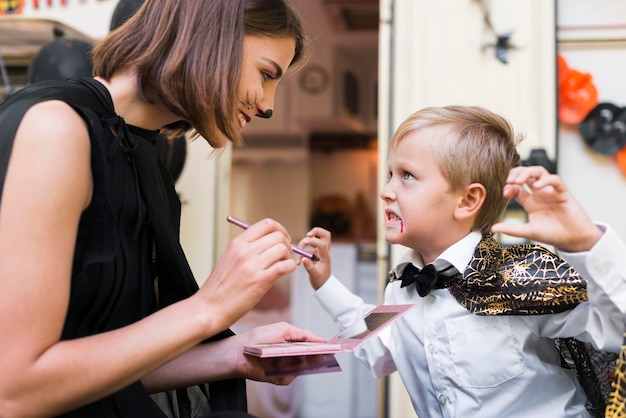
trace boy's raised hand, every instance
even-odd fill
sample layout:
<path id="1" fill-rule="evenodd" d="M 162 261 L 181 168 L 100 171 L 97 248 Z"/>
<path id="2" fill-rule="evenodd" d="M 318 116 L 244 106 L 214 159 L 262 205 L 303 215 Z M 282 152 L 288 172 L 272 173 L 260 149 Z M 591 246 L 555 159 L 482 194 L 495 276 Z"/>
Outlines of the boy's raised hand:
<path id="1" fill-rule="evenodd" d="M 570 252 L 588 251 L 600 238 L 603 233 L 592 221 L 579 203 L 566 187 L 560 176 L 550 173 L 542 166 L 514 167 L 510 172 L 503 193 L 505 197 L 514 198 L 525 210 L 528 214 L 528 223 L 518 224 L 496 223 L 490 230 L 495 233 L 502 233 L 513 236 L 526 238 L 555 246 L 559 250 Z"/>
<path id="2" fill-rule="evenodd" d="M 310 283 L 315 290 L 319 289 L 327 280 L 331 274 L 331 262 L 330 255 L 331 235 L 330 231 L 320 227 L 313 227 L 297 245 L 301 248 L 308 248 L 311 252 L 319 257 L 319 261 L 313 261 L 307 258 L 298 257 L 298 262 L 302 264 L 309 274 Z"/>

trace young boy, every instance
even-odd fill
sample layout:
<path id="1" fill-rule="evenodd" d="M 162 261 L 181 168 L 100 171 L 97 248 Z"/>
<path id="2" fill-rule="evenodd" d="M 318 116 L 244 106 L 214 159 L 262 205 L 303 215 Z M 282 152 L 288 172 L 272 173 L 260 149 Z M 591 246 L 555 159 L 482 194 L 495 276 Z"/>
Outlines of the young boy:
<path id="1" fill-rule="evenodd" d="M 606 351 L 619 352 L 624 332 L 623 315 L 604 289 L 602 276 L 587 283 L 567 264 L 541 247 L 530 245 L 503 249 L 492 237 L 491 228 L 501 217 L 508 203 L 503 191 L 509 171 L 520 164 L 514 131 L 507 120 L 483 108 L 462 106 L 423 109 L 413 114 L 398 129 L 391 140 L 388 163 L 390 179 L 381 193 L 386 221 L 386 241 L 411 248 L 404 260 L 391 271 L 384 299 L 384 304 L 415 304 L 415 308 L 377 338 L 354 352 L 378 377 L 398 371 L 410 395 L 415 410 L 420 417 L 590 417 L 586 407 L 587 398 L 573 370 L 563 367 L 554 339 L 572 337 Z M 321 261 L 302 260 L 321 304 L 343 329 L 373 308 L 348 291 L 330 272 L 330 232 L 314 227 L 298 245 L 312 248 Z"/>

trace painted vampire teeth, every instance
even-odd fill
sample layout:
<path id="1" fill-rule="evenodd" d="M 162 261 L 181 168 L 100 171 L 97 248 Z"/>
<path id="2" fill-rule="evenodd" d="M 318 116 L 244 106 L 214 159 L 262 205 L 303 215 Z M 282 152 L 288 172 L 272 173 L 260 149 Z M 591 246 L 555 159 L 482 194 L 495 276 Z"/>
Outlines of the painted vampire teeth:
<path id="1" fill-rule="evenodd" d="M 387 211 L 387 219 L 391 221 L 394 220 L 401 220 L 401 218 L 394 213 L 390 211 Z"/>
<path id="2" fill-rule="evenodd" d="M 240 127 L 243 128 L 245 127 L 247 123 L 249 123 L 251 119 L 249 116 L 242 112 L 241 111 L 238 115 L 238 118 L 240 123 Z"/>

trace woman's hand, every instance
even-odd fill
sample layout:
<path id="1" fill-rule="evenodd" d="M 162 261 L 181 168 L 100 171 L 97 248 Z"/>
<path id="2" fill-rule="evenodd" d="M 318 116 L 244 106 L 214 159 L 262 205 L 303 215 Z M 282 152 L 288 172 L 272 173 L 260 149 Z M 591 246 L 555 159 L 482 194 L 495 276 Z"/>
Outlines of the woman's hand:
<path id="1" fill-rule="evenodd" d="M 571 252 L 589 251 L 602 236 L 602 232 L 591 220 L 582 207 L 566 187 L 560 176 L 550 173 L 544 168 L 539 166 L 513 168 L 510 172 L 503 193 L 505 197 L 516 199 L 528 214 L 528 223 L 518 224 L 496 223 L 491 230 L 495 233 L 502 233 L 513 236 L 526 238 L 553 245 L 559 250 Z"/>
<path id="2" fill-rule="evenodd" d="M 270 378 L 266 374 L 259 357 L 243 354 L 243 347 L 248 345 L 278 343 L 297 341 L 325 342 L 326 340 L 310 332 L 287 323 L 283 322 L 258 327 L 248 332 L 211 342 L 199 344 L 143 378 L 142 382 L 149 392 L 158 392 L 208 382 L 234 378 L 244 378 L 284 385 L 291 383 L 295 377 Z M 307 356 L 312 358 L 317 356 Z"/>
<path id="3" fill-rule="evenodd" d="M 251 355 L 243 354 L 243 345 L 278 343 L 301 341 L 322 342 L 326 342 L 327 340 L 318 336 L 307 330 L 292 325 L 285 322 L 281 322 L 255 328 L 247 333 L 235 337 L 241 339 L 242 343 L 242 347 L 238 350 L 239 356 L 237 363 L 241 365 L 241 375 L 248 379 L 282 385 L 290 384 L 296 376 L 268 377 L 262 365 L 262 359 Z M 313 362 L 317 360 L 321 360 L 320 356 L 305 356 L 312 358 Z M 299 364 L 304 360 L 297 356 L 292 356 L 297 360 Z"/>
<path id="4" fill-rule="evenodd" d="M 200 308 L 207 321 L 207 336 L 212 335 L 230 326 L 244 314 L 254 307 L 277 279 L 293 271 L 297 266 L 293 256 L 290 237 L 283 226 L 271 219 L 265 219 L 252 225 L 231 241 L 218 261 L 212 273 L 198 293 L 202 301 Z"/>

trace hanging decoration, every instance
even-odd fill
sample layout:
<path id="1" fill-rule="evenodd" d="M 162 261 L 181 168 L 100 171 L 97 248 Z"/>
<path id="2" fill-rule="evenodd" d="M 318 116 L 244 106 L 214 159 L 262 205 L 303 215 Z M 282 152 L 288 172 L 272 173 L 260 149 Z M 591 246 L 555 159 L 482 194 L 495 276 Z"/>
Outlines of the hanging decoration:
<path id="1" fill-rule="evenodd" d="M 558 102 L 558 114 L 559 120 L 563 123 L 573 125 L 581 123 L 586 116 L 598 103 L 598 95 L 597 90 L 593 82 L 591 74 L 581 72 L 570 67 L 563 56 L 558 55 L 557 69 L 558 71 L 558 89 L 559 93 Z"/>
<path id="2" fill-rule="evenodd" d="M 7 15 L 23 15 L 25 4 L 27 7 L 26 15 L 32 10 L 39 10 L 44 3 L 47 9 L 53 7 L 57 4 L 63 6 L 68 6 L 68 0 L 0 0 L 0 16 Z M 89 0 L 75 0 L 74 3 L 79 2 L 77 3 L 83 4 Z M 98 1 L 104 1 L 102 0 L 97 0 Z"/>
<path id="3" fill-rule="evenodd" d="M 509 31 L 500 33 L 496 32 L 491 20 L 489 7 L 484 0 L 478 0 L 483 15 L 483 19 L 485 26 L 496 38 L 494 43 L 489 43 L 485 44 L 480 48 L 483 52 L 488 49 L 493 49 L 496 59 L 503 64 L 509 64 L 508 54 L 510 50 L 514 50 L 519 48 L 512 42 L 513 31 Z"/>
<path id="4" fill-rule="evenodd" d="M 0 16 L 7 15 L 14 15 L 21 14 L 24 4 L 24 0 L 0 0 Z"/>

